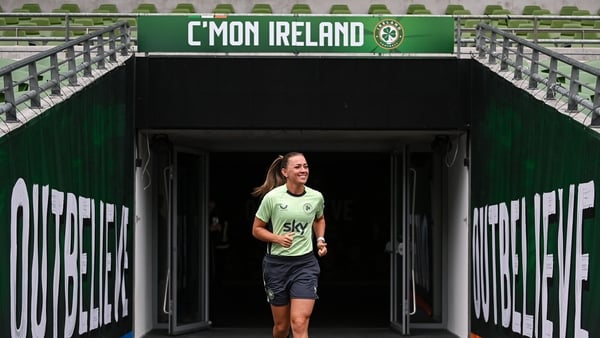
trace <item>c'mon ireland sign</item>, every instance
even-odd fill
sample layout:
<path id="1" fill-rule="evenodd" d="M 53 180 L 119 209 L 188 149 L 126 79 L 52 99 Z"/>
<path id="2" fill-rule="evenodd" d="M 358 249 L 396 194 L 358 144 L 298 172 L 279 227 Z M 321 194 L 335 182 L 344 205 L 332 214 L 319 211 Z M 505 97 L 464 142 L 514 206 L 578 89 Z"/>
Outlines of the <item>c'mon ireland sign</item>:
<path id="1" fill-rule="evenodd" d="M 250 16 L 236 15 L 143 15 L 138 18 L 138 52 L 209 53 L 347 53 L 357 54 L 424 53 L 453 53 L 454 36 L 453 19 L 449 16 L 343 16 L 337 15 L 317 16 L 313 15 L 303 16 L 285 16 L 263 15 Z"/>

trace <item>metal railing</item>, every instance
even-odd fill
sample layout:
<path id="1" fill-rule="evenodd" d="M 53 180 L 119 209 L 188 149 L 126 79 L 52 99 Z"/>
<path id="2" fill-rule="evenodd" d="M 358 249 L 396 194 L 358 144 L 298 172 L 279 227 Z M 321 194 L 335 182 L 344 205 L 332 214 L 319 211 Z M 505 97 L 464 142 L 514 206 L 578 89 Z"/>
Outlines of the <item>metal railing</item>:
<path id="1" fill-rule="evenodd" d="M 600 69 L 571 58 L 552 50 L 485 23 L 477 24 L 476 49 L 480 60 L 487 60 L 487 65 L 499 65 L 499 72 L 512 72 L 512 80 L 521 81 L 528 77 L 526 87 L 530 90 L 536 90 L 541 84 L 545 89 L 544 100 L 564 100 L 566 105 L 566 112 L 571 114 L 582 113 L 586 116 L 582 122 L 589 119 L 589 126 L 600 126 Z"/>
<path id="2" fill-rule="evenodd" d="M 133 13 L 0 13 L 0 17 L 6 21 L 11 19 L 19 23 L 0 25 L 0 43 L 7 43 L 11 42 L 17 45 L 37 46 L 51 44 L 62 43 L 81 36 L 104 28 L 120 21 L 129 21 L 129 26 L 130 36 L 134 35 L 137 28 L 134 23 L 139 14 Z M 45 19 L 54 21 L 45 25 L 38 22 L 34 23 L 32 22 L 38 19 Z M 131 39 L 131 43 L 135 43 L 135 39 Z M 1 34 L 8 31 L 10 34 Z M 31 21 L 30 25 L 26 24 Z"/>
<path id="3" fill-rule="evenodd" d="M 118 54 L 125 56 L 129 55 L 131 43 L 128 22 L 120 22 L 97 30 L 41 52 L 29 57 L 15 61 L 1 68 L 0 75 L 3 80 L 3 86 L 0 92 L 3 96 L 0 100 L 0 119 L 4 116 L 4 122 L 17 122 L 17 107 L 28 102 L 28 108 L 41 108 L 41 95 L 48 92 L 52 95 L 60 95 L 63 83 L 72 86 L 78 85 L 78 76 L 91 77 L 94 65 L 99 69 L 106 69 L 106 62 L 116 62 Z"/>
<path id="4" fill-rule="evenodd" d="M 464 47 L 474 47 L 476 43 L 475 38 L 477 31 L 477 24 L 483 23 L 510 33 L 526 40 L 555 47 L 585 47 L 600 48 L 600 23 L 600 16 L 577 16 L 545 15 L 541 16 L 523 15 L 460 15 L 455 17 L 455 39 L 456 53 L 460 57 Z M 580 23 L 580 27 L 573 27 L 567 24 L 564 28 L 564 23 Z"/>
<path id="5" fill-rule="evenodd" d="M 552 99 L 558 94 L 569 98 L 567 111 L 575 111 L 581 107 L 593 112 L 592 124 L 599 124 L 598 69 L 576 61 L 542 46 L 540 44 L 593 46 L 600 56 L 600 39 L 583 39 L 586 32 L 600 33 L 600 28 L 589 24 L 600 20 L 600 16 L 556 16 L 494 15 L 453 15 L 455 23 L 455 53 L 459 58 L 463 52 L 477 49 L 479 55 L 489 53 L 491 62 L 501 59 L 503 67 L 514 67 L 516 76 L 530 75 L 530 87 L 535 88 L 539 83 L 548 87 L 547 98 Z M 135 50 L 136 27 L 135 22 L 140 13 L 0 13 L 0 17 L 17 19 L 21 17 L 36 18 L 53 18 L 61 20 L 62 25 L 39 26 L 11 25 L 0 26 L 0 31 L 14 31 L 14 36 L 0 36 L 0 42 L 12 41 L 16 44 L 25 44 L 29 46 L 60 45 L 0 69 L 0 75 L 4 80 L 4 86 L 0 92 L 0 118 L 5 114 L 5 121 L 16 121 L 16 107 L 28 101 L 31 108 L 40 107 L 40 95 L 48 90 L 53 94 L 59 93 L 61 83 L 66 81 L 71 85 L 77 82 L 77 74 L 83 72 L 84 76 L 88 76 L 94 63 L 103 68 L 106 57 L 114 61 L 115 54 L 120 51 L 124 55 Z M 589 23 L 577 28 L 556 28 L 546 25 L 550 20 L 576 20 Z M 531 27 L 509 27 L 510 20 L 524 20 L 531 23 Z M 580 72 L 595 78 L 596 84 L 595 88 L 585 81 L 580 81 Z M 556 36 L 568 32 L 581 34 L 582 39 L 568 39 Z M 64 31 L 60 37 L 47 34 L 26 34 L 31 31 L 51 32 Z M 37 64 L 44 59 L 49 60 L 50 66 L 41 70 L 37 69 Z M 502 52 L 496 53 L 498 36 L 509 42 L 501 44 Z M 78 23 L 77 19 L 94 19 L 96 23 L 89 25 Z M 100 18 L 103 23 L 117 19 L 122 21 L 112 25 L 96 24 Z M 542 38 L 544 32 L 552 32 L 555 38 L 549 39 Z M 59 60 L 58 54 L 64 51 L 67 59 Z M 50 79 L 41 83 L 37 80 L 42 76 Z M 561 71 L 565 64 L 571 71 L 567 72 Z M 592 92 L 588 99 L 582 92 L 587 93 Z"/>
<path id="6" fill-rule="evenodd" d="M 594 26 L 595 21 L 600 22 L 600 16 L 577 16 L 545 15 L 541 16 L 529 15 L 455 15 L 455 43 L 460 57 L 462 47 L 475 45 L 476 23 L 483 22 L 536 42 L 554 43 L 557 45 L 578 45 L 583 46 L 590 45 L 600 47 L 599 39 L 585 39 L 589 33 L 600 33 L 600 26 Z M 134 23 L 140 15 L 153 15 L 146 13 L 9 13 L 0 13 L 0 18 L 16 20 L 25 18 L 30 19 L 43 18 L 59 20 L 62 24 L 42 25 L 24 25 L 14 24 L 0 25 L 0 32 L 10 31 L 12 36 L 4 36 L 0 33 L 0 41 L 20 43 L 28 45 L 44 45 L 51 42 L 67 41 L 72 38 L 106 27 L 106 22 L 125 21 L 130 21 L 131 41 L 135 46 L 137 27 Z M 570 21 L 571 23 L 580 22 L 583 27 L 573 28 L 553 27 L 549 24 L 553 21 Z M 518 21 L 527 22 L 530 27 L 511 27 L 509 23 Z M 61 32 L 60 36 L 48 36 L 52 34 L 28 34 L 32 32 L 39 32 L 44 33 Z M 82 24 L 77 21 L 83 19 L 93 19 L 93 24 Z M 155 13 L 159 15 L 190 15 L 178 13 Z M 581 37 L 569 39 L 564 36 L 570 33 Z M 546 38 L 544 33 L 549 33 L 552 37 Z"/>

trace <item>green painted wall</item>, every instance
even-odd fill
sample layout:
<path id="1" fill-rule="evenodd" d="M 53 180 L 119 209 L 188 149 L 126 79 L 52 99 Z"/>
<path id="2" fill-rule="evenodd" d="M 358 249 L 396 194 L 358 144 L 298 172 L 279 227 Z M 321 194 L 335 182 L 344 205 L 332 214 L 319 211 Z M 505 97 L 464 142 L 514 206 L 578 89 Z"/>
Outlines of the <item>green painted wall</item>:
<path id="1" fill-rule="evenodd" d="M 582 337 L 585 330 L 590 338 L 600 336 L 600 323 L 595 319 L 600 310 L 600 265 L 595 263 L 600 257 L 600 233 L 596 229 L 600 224 L 600 216 L 595 216 L 595 188 L 600 181 L 600 139 L 599 135 L 514 86 L 478 63 L 473 62 L 471 87 L 472 106 L 471 211 L 471 331 L 482 337 Z"/>
<path id="2" fill-rule="evenodd" d="M 32 337 L 34 332 L 44 337 L 115 337 L 130 336 L 132 329 L 133 291 L 132 287 L 133 269 L 133 139 L 132 116 L 127 110 L 128 67 L 122 67 L 109 73 L 73 96 L 0 139 L 0 267 L 0 337 Z"/>

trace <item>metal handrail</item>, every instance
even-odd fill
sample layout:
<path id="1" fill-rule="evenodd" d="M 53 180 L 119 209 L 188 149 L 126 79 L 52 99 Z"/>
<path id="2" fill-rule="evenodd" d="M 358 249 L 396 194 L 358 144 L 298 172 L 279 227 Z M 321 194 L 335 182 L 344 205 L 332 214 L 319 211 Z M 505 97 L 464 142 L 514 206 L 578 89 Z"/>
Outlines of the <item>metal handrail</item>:
<path id="1" fill-rule="evenodd" d="M 500 61 L 500 71 L 508 71 L 512 68 L 514 80 L 523 80 L 523 74 L 529 76 L 528 89 L 535 90 L 540 83 L 546 87 L 545 100 L 555 100 L 558 93 L 567 99 L 567 112 L 572 114 L 577 113 L 582 109 L 589 111 L 591 115 L 590 126 L 600 126 L 600 69 L 589 65 L 527 40 L 497 28 L 485 23 L 477 24 L 476 48 L 479 60 L 487 58 L 487 63 L 493 65 Z M 580 80 L 583 74 L 595 79 L 595 85 Z M 593 93 L 589 98 L 581 94 L 583 87 Z M 565 71 L 560 69 L 559 64 L 569 68 Z M 567 83 L 568 87 L 562 85 Z"/>
<path id="2" fill-rule="evenodd" d="M 18 61 L 7 67 L 0 69 L 0 77 L 4 78 L 4 104 L 0 104 L 0 117 L 6 113 L 6 121 L 16 121 L 16 106 L 29 101 L 32 108 L 40 107 L 40 93 L 50 89 L 53 94 L 60 93 L 60 83 L 66 79 L 71 84 L 77 84 L 77 72 L 84 71 L 84 75 L 89 75 L 92 64 L 97 63 L 101 69 L 106 56 L 112 58 L 119 49 L 125 56 L 134 45 L 134 40 L 131 36 L 132 27 L 125 21 L 108 26 L 73 26 L 70 19 L 82 17 L 136 18 L 142 15 L 153 15 L 136 13 L 0 13 L 0 17 L 62 17 L 66 23 L 62 26 L 18 26 L 14 25 L 0 26 L 0 31 L 8 29 L 27 30 L 50 30 L 65 29 L 65 37 L 28 36 L 24 37 L 0 37 L 0 40 L 26 41 L 30 44 L 41 42 L 58 41 L 66 43 L 29 58 Z M 586 72 L 587 65 L 579 63 L 574 59 L 562 60 L 564 56 L 533 43 L 589 44 L 588 43 L 600 44 L 600 40 L 566 39 L 538 39 L 537 33 L 555 29 L 544 27 L 540 24 L 542 20 L 564 19 L 573 20 L 600 20 L 600 16 L 565 16 L 549 15 L 539 16 L 517 15 L 455 15 L 455 54 L 461 58 L 461 47 L 470 44 L 482 51 L 487 50 L 484 44 L 486 35 L 505 36 L 522 48 L 527 47 L 535 54 L 549 55 L 557 61 L 575 65 L 575 69 Z M 542 83 L 550 87 L 547 97 L 552 97 L 552 92 L 572 96 L 569 100 L 568 111 L 575 111 L 579 105 L 594 112 L 593 124 L 600 124 L 600 120 L 596 119 L 600 97 L 598 93 L 600 87 L 592 88 L 571 75 L 561 74 L 549 65 L 544 67 L 557 79 L 546 80 L 538 71 L 531 74 L 533 84 Z M 528 29 L 510 28 L 512 32 L 525 31 L 533 32 L 533 42 L 510 33 L 487 23 L 513 19 L 526 19 L 533 22 L 533 27 Z M 592 103 L 575 91 L 582 86 L 593 91 L 595 95 Z M 568 93 L 556 82 L 561 79 L 573 79 L 577 86 L 568 89 Z M 36 69 L 36 61 L 49 57 L 51 67 L 41 72 Z M 18 69 L 22 71 L 26 68 L 29 75 L 24 79 L 13 81 L 13 72 Z M 517 68 L 523 67 L 522 60 L 527 59 L 524 54 L 515 58 L 521 60 L 512 65 L 513 61 L 507 59 L 505 63 Z M 461 23 L 466 20 L 479 20 L 478 24 L 473 28 L 462 27 Z M 85 29 L 88 34 L 72 40 L 70 32 Z M 41 84 L 36 79 L 44 72 L 51 73 L 51 79 Z M 20 86 L 30 89 L 16 98 L 14 89 Z M 583 30 L 568 28 L 561 31 L 600 31 L 587 25 Z M 101 37 L 111 32 L 108 41 L 111 45 L 108 51 L 104 51 L 105 40 Z M 463 39 L 462 32 L 476 32 L 476 37 L 471 39 Z M 67 59 L 60 64 L 56 55 L 66 50 Z M 69 69 L 65 74 L 59 74 L 58 67 L 66 63 Z M 84 60 L 79 66 L 75 66 L 75 58 L 83 56 Z M 83 51 L 76 52 L 74 46 L 83 45 Z M 91 57 L 91 50 L 98 50 L 97 57 Z M 491 47 L 495 48 L 496 41 L 489 41 Z M 511 55 L 510 50 L 503 50 L 507 55 Z M 527 69 L 518 72 L 527 74 Z M 115 46 L 116 41 L 120 43 L 119 47 Z M 494 58 L 503 56 L 494 54 Z M 167 13 L 174 16 L 181 14 Z M 514 43 L 507 43 L 509 47 Z M 496 53 L 490 49 L 491 54 Z"/>
<path id="3" fill-rule="evenodd" d="M 0 117 L 5 114 L 5 122 L 18 122 L 16 111 L 18 106 L 29 101 L 30 108 L 41 108 L 41 94 L 49 90 L 52 95 L 60 95 L 62 81 L 67 81 L 68 85 L 74 86 L 78 84 L 78 74 L 82 73 L 85 77 L 92 75 L 92 66 L 96 65 L 99 69 L 105 69 L 107 59 L 111 62 L 116 62 L 118 53 L 123 56 L 128 56 L 131 45 L 128 22 L 120 22 L 93 32 L 31 56 L 14 62 L 0 68 L 0 77 L 4 79 L 3 87 L 1 91 L 4 95 L 4 103 L 0 103 Z M 38 71 L 39 61 L 49 60 L 50 67 Z M 45 75 L 49 75 L 49 80 L 40 83 L 39 78 Z M 17 97 L 18 87 L 25 87 L 29 90 L 21 92 Z M 59 60 L 59 54 L 64 52 L 67 57 Z M 19 72 L 28 74 L 17 80 Z M 64 70 L 60 67 L 64 65 Z"/>
<path id="4" fill-rule="evenodd" d="M 471 43 L 474 45 L 474 39 L 465 39 L 461 33 L 476 33 L 476 29 L 472 27 L 465 27 L 461 24 L 471 19 L 486 22 L 498 22 L 512 20 L 529 20 L 532 24 L 533 28 L 509 28 L 513 32 L 533 32 L 533 40 L 537 42 L 537 32 L 600 32 L 600 28 L 595 28 L 591 25 L 580 28 L 547 28 L 541 23 L 550 20 L 565 20 L 585 22 L 591 22 L 600 21 L 600 16 L 595 15 L 581 16 L 549 15 L 511 15 L 503 14 L 501 15 L 453 15 L 455 22 L 455 34 L 458 54 L 460 55 L 460 46 Z M 65 30 L 68 39 L 71 32 L 83 30 L 88 31 L 98 29 L 106 25 L 77 26 L 72 24 L 70 20 L 80 18 L 135 19 L 142 15 L 191 15 L 187 13 L 33 13 L 13 12 L 11 13 L 0 13 L 0 17 L 6 17 L 21 18 L 25 17 L 32 18 L 40 17 L 45 18 L 59 18 L 66 24 L 62 25 L 39 26 L 0 25 L 0 31 L 6 30 L 25 31 L 46 31 Z M 60 41 L 60 38 L 39 36 L 13 37 L 6 37 L 0 36 L 0 41 L 25 41 L 35 44 L 39 42 Z M 595 40 L 574 39 L 571 43 L 575 43 L 584 45 L 599 42 Z M 552 42 L 569 42 L 564 39 L 557 39 Z M 405 14 L 389 14 L 395 16 L 405 16 Z M 138 28 L 132 25 L 131 30 L 135 30 Z M 190 13 L 194 15 L 201 15 L 201 13 Z M 279 14 L 293 16 L 293 14 Z M 135 43 L 135 39 L 131 41 Z"/>
<path id="5" fill-rule="evenodd" d="M 596 32 L 600 33 L 600 29 L 593 26 L 584 25 L 580 28 L 575 28 L 549 27 L 542 23 L 547 21 L 558 20 L 564 20 L 584 22 L 593 22 L 600 21 L 600 16 L 593 15 L 585 16 L 545 15 L 538 16 L 530 15 L 459 15 L 454 16 L 455 22 L 455 39 L 456 53 L 460 58 L 462 51 L 462 47 L 475 46 L 475 38 L 464 38 L 463 33 L 476 34 L 477 30 L 476 25 L 473 27 L 466 27 L 462 24 L 470 20 L 481 22 L 488 24 L 492 22 L 499 22 L 513 20 L 526 20 L 532 24 L 531 28 L 509 27 L 491 26 L 511 32 L 515 34 L 521 33 L 532 36 L 528 40 L 540 43 L 553 43 L 556 47 L 577 45 L 583 46 L 591 46 L 596 48 L 600 47 L 600 40 L 596 39 L 569 39 L 562 37 L 547 39 L 540 38 L 540 33 L 546 32 L 558 34 L 570 32 L 581 33 L 583 35 L 590 32 Z"/>

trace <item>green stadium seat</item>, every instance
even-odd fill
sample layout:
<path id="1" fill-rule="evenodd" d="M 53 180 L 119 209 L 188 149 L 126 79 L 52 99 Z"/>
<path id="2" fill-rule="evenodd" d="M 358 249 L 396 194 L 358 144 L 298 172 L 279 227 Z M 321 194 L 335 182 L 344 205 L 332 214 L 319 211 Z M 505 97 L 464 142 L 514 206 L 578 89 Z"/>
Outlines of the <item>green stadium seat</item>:
<path id="1" fill-rule="evenodd" d="M 23 30 L 13 29 L 9 30 L 0 31 L 0 36 L 5 37 L 25 37 L 27 33 Z M 0 45 L 28 45 L 28 43 L 24 41 L 0 41 Z"/>
<path id="2" fill-rule="evenodd" d="M 59 45 L 65 43 L 66 39 L 66 33 L 64 29 L 60 29 L 56 30 L 52 30 L 50 33 L 50 36 L 54 38 L 62 38 L 59 40 L 54 41 L 50 41 L 46 44 L 53 46 Z"/>
<path id="3" fill-rule="evenodd" d="M 598 43 L 587 44 L 584 46 L 593 47 L 591 46 L 598 48 L 596 47 L 600 46 L 600 32 L 594 31 L 584 31 L 583 34 L 583 39 L 588 40 L 598 40 Z"/>
<path id="4" fill-rule="evenodd" d="M 496 16 L 507 16 L 507 18 L 503 18 L 499 19 L 495 18 L 490 21 L 491 24 L 496 27 L 506 29 L 504 28 L 508 28 L 508 23 L 509 19 L 508 16 L 511 15 L 511 11 L 507 9 L 496 9 L 492 11 L 491 15 Z"/>
<path id="5" fill-rule="evenodd" d="M 272 11 L 269 10 L 265 8 L 253 8 L 251 11 L 252 14 L 272 14 Z"/>
<path id="6" fill-rule="evenodd" d="M 529 22 L 530 23 L 522 23 L 518 25 L 519 31 L 517 31 L 515 35 L 519 37 L 526 38 L 527 38 L 528 32 L 532 30 L 533 30 L 534 26 L 533 23 Z"/>
<path id="7" fill-rule="evenodd" d="M 217 4 L 215 8 L 213 9 L 213 13 L 228 14 L 235 13 L 235 11 L 232 4 L 228 3 L 220 3 L 222 4 Z"/>
<path id="8" fill-rule="evenodd" d="M 493 4 L 489 5 L 485 5 L 487 6 L 484 8 L 484 15 L 492 15 L 494 11 L 495 10 L 499 10 L 504 9 L 501 5 Z"/>
<path id="9" fill-rule="evenodd" d="M 477 24 L 481 21 L 478 19 L 465 19 L 461 20 L 461 27 L 466 28 L 476 28 Z"/>
<path id="10" fill-rule="evenodd" d="M 550 33 L 545 31 L 537 32 L 537 36 L 535 32 L 532 31 L 527 33 L 527 36 L 526 36 L 528 40 L 546 40 L 553 39 L 556 37 L 553 37 Z M 538 45 L 545 47 L 555 47 L 555 43 L 545 42 L 543 43 L 538 43 Z"/>
<path id="11" fill-rule="evenodd" d="M 270 4 L 260 3 L 258 3 L 253 5 L 251 12 L 255 14 L 272 14 L 273 12 L 272 8 Z"/>
<path id="12" fill-rule="evenodd" d="M 454 16 L 471 15 L 472 15 L 471 11 L 467 9 L 464 9 L 460 10 L 454 10 L 453 13 Z"/>
<path id="13" fill-rule="evenodd" d="M 296 9 L 290 12 L 293 14 L 312 14 L 312 11 L 309 9 Z"/>
<path id="14" fill-rule="evenodd" d="M 415 9 L 412 14 L 415 15 L 430 15 L 432 14 L 431 10 L 427 9 Z"/>
<path id="15" fill-rule="evenodd" d="M 294 14 L 312 14 L 312 9 L 311 11 L 310 5 L 306 4 L 295 4 L 292 6 L 291 13 Z"/>
<path id="16" fill-rule="evenodd" d="M 71 13 L 80 13 L 81 11 L 79 6 L 75 3 L 64 3 L 58 8 L 63 9 L 68 11 Z"/>
<path id="17" fill-rule="evenodd" d="M 386 4 L 382 4 L 378 3 L 376 4 L 372 4 L 370 5 L 368 10 L 368 14 L 391 14 Z M 376 11 L 379 13 L 374 13 Z M 387 13 L 384 12 L 387 11 Z"/>
<path id="18" fill-rule="evenodd" d="M 445 10 L 444 14 L 449 15 L 456 15 L 453 13 L 457 10 L 465 10 L 464 6 L 461 4 L 448 4 Z"/>
<path id="19" fill-rule="evenodd" d="M 329 14 L 351 14 L 351 12 L 347 4 L 333 4 L 330 8 Z"/>
<path id="20" fill-rule="evenodd" d="M 580 9 L 572 11 L 571 15 L 574 16 L 587 16 L 591 15 L 591 12 L 589 10 L 585 9 Z"/>
<path id="21" fill-rule="evenodd" d="M 9 25 L 16 25 L 21 21 L 23 21 L 29 19 L 29 17 L 25 18 L 27 17 L 20 18 L 22 17 L 9 16 L 11 17 L 5 17 L 6 24 Z M 28 13 L 28 10 L 18 8 L 20 9 L 16 9 L 12 10 L 12 13 Z"/>
<path id="22" fill-rule="evenodd" d="M 102 3 L 104 4 L 100 4 L 97 8 L 99 10 L 105 10 L 109 12 L 110 13 L 118 13 L 120 12 L 116 4 L 106 3 Z"/>
<path id="23" fill-rule="evenodd" d="M 553 19 L 551 22 L 551 28 L 557 28 L 557 29 L 561 28 L 566 24 L 571 22 L 571 20 L 563 19 Z"/>
<path id="24" fill-rule="evenodd" d="M 562 31 L 560 35 L 561 40 L 562 39 L 582 39 L 583 37 L 583 27 L 580 23 L 576 22 L 571 22 L 563 25 L 562 29 L 573 29 L 573 31 Z"/>
<path id="25" fill-rule="evenodd" d="M 33 22 L 30 21 L 32 20 L 27 20 L 23 21 L 20 21 L 18 24 L 19 27 L 32 27 L 37 26 L 37 24 Z M 25 32 L 26 36 L 38 36 L 40 35 L 40 31 L 36 29 L 37 30 L 24 28 L 23 29 Z"/>
<path id="26" fill-rule="evenodd" d="M 46 17 L 33 17 L 29 20 L 37 26 L 51 26 L 50 21 L 50 19 Z"/>
<path id="27" fill-rule="evenodd" d="M 534 10 L 532 16 L 538 17 L 542 17 L 537 19 L 540 27 L 550 27 L 552 23 L 552 19 L 544 19 L 543 16 L 549 16 L 553 14 L 547 9 L 541 9 L 539 10 Z"/>
<path id="28" fill-rule="evenodd" d="M 65 15 L 65 16 L 60 17 L 58 16 L 50 16 L 49 18 L 51 26 L 52 25 L 63 25 L 67 13 L 68 14 L 71 13 L 67 10 L 58 8 L 52 10 L 52 13 L 60 13 Z"/>
<path id="29" fill-rule="evenodd" d="M 533 16 L 539 16 L 548 15 L 552 15 L 551 11 L 547 9 L 540 9 L 538 10 L 534 10 L 532 13 Z"/>
<path id="30" fill-rule="evenodd" d="M 516 29 L 520 28 L 520 25 L 523 24 L 531 24 L 533 28 L 533 25 L 531 21 L 532 20 L 523 19 L 510 19 L 508 20 L 507 29 L 513 33 L 513 34 L 518 35 Z"/>
<path id="31" fill-rule="evenodd" d="M 158 11 L 156 5 L 152 3 L 140 3 L 134 10 L 135 12 L 142 13 L 141 11 L 147 11 L 147 13 L 158 13 Z"/>
<path id="32" fill-rule="evenodd" d="M 27 9 L 29 12 L 34 13 L 40 13 L 43 11 L 38 3 L 26 3 L 21 6 L 22 9 Z"/>
<path id="33" fill-rule="evenodd" d="M 188 11 L 190 13 L 196 13 L 196 11 L 195 7 L 193 3 L 177 3 L 174 9 L 184 9 Z"/>
<path id="34" fill-rule="evenodd" d="M 590 11 L 586 9 L 580 9 L 572 12 L 571 16 L 577 16 L 582 17 L 591 15 Z M 580 22 L 582 26 L 588 27 L 589 28 L 593 28 L 594 22 L 594 20 L 577 19 L 573 19 L 573 21 Z"/>
<path id="35" fill-rule="evenodd" d="M 536 10 L 542 9 L 543 8 L 539 5 L 525 5 L 522 11 L 522 14 L 525 15 L 532 15 L 533 11 Z"/>
<path id="36" fill-rule="evenodd" d="M 103 16 L 101 17 L 92 17 L 93 20 L 95 25 L 110 25 L 114 23 L 116 18 L 107 16 Z M 92 11 L 93 13 L 106 14 L 114 14 L 107 9 L 103 9 L 97 8 Z"/>
<path id="37" fill-rule="evenodd" d="M 570 20 L 562 19 L 553 19 L 552 21 L 551 19 L 550 29 L 554 30 L 548 34 L 553 38 L 556 39 L 560 38 L 561 32 L 561 30 L 565 24 L 567 24 L 571 22 Z"/>
<path id="38" fill-rule="evenodd" d="M 425 5 L 424 4 L 416 3 L 414 4 L 410 4 L 407 9 L 407 14 L 414 14 L 414 11 L 418 10 L 427 9 Z"/>
<path id="39" fill-rule="evenodd" d="M 572 15 L 573 11 L 575 11 L 579 9 L 577 6 L 571 5 L 564 5 L 566 6 L 562 6 L 559 12 L 559 15 L 563 15 L 567 16 Z"/>
<path id="40" fill-rule="evenodd" d="M 124 18 L 119 18 L 117 21 L 121 22 L 124 21 L 128 22 L 130 27 L 136 27 L 137 25 L 137 20 L 136 18 L 128 17 L 122 17 Z"/>
<path id="41" fill-rule="evenodd" d="M 374 9 L 371 14 L 374 15 L 387 15 L 392 14 L 390 10 L 388 9 Z"/>
<path id="42" fill-rule="evenodd" d="M 89 33 L 95 29 L 91 28 L 94 26 L 94 22 L 92 18 L 75 18 L 73 24 L 70 25 L 73 27 L 82 27 L 82 29 L 74 29 L 73 32 L 74 35 L 84 35 Z"/>
<path id="43" fill-rule="evenodd" d="M 512 14 L 510 10 L 506 9 L 495 9 L 497 10 L 493 10 L 491 14 L 494 15 L 510 15 Z"/>

